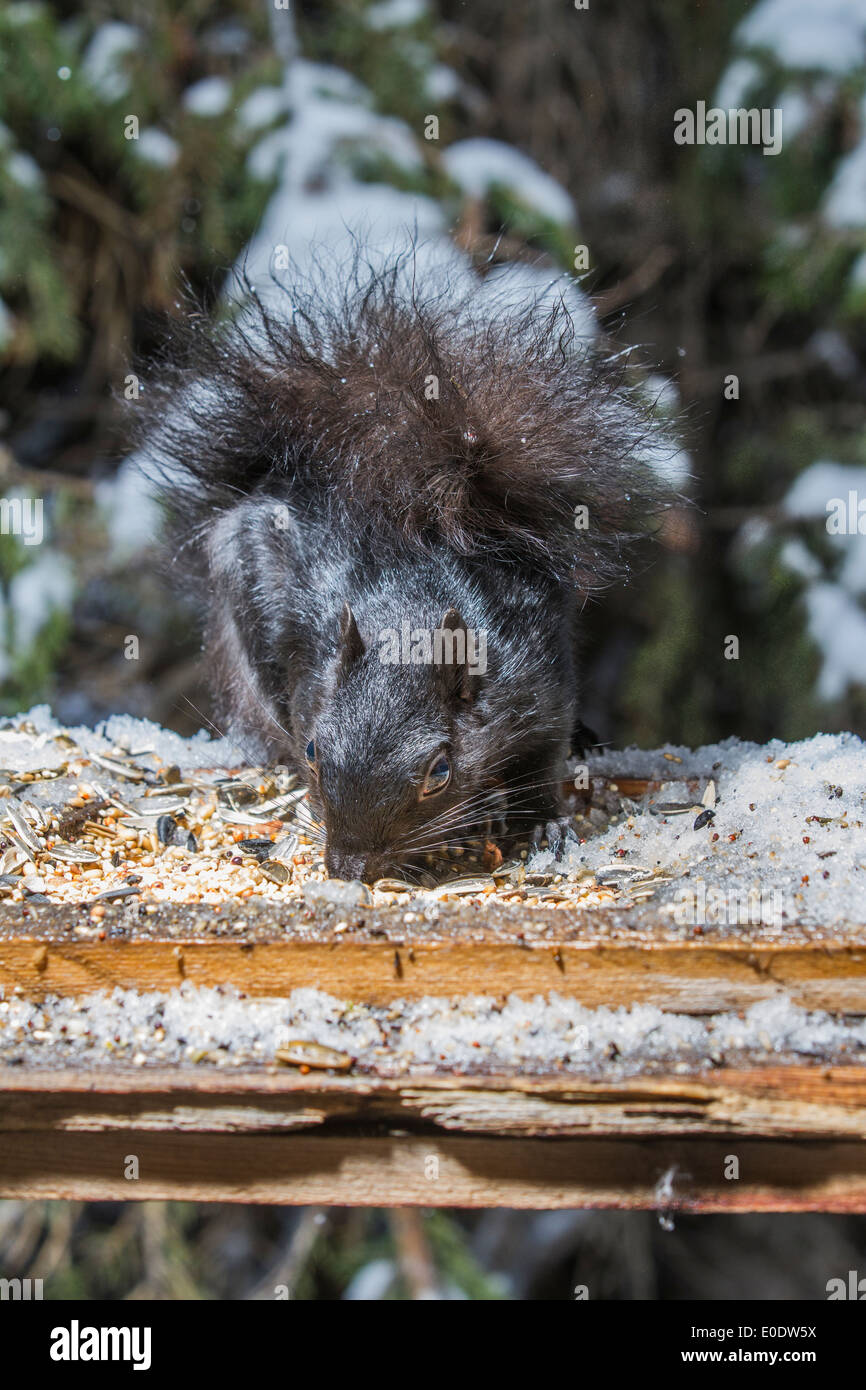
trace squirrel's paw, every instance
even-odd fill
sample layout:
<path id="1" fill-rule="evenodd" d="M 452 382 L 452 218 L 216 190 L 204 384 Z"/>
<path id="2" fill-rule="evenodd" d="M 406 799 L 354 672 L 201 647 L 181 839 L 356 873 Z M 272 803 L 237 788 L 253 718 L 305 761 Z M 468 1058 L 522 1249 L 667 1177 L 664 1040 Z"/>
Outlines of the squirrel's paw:
<path id="1" fill-rule="evenodd" d="M 575 726 L 572 736 L 571 756 L 578 758 L 585 757 L 591 748 L 599 746 L 600 742 L 598 735 L 588 726 L 579 720 Z"/>
<path id="2" fill-rule="evenodd" d="M 564 856 L 565 849 L 568 842 L 579 843 L 579 837 L 575 829 L 571 816 L 565 815 L 549 821 L 545 824 L 539 823 L 534 826 L 531 837 L 531 848 L 533 852 L 541 851 L 543 839 L 547 839 L 549 849 L 553 854 L 555 861 L 561 861 Z"/>

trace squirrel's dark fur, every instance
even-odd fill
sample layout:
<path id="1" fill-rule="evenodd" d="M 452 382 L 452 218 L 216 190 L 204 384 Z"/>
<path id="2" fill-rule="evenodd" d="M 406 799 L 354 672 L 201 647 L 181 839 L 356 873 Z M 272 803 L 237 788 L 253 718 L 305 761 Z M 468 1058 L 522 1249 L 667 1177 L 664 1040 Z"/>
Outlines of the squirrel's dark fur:
<path id="1" fill-rule="evenodd" d="M 219 327 L 196 315 L 177 328 L 171 366 L 148 391 L 148 452 L 160 469 L 171 520 L 175 561 L 198 578 L 208 614 L 206 648 L 221 721 L 260 755 L 288 762 L 305 777 L 326 837 L 326 863 L 331 874 L 372 880 L 444 841 L 460 840 L 496 819 L 546 824 L 562 815 L 559 788 L 579 724 L 578 617 L 584 599 L 627 571 L 627 551 L 659 501 L 645 455 L 653 416 L 623 384 L 621 366 L 577 349 L 565 307 L 473 318 L 472 297 L 407 291 L 397 267 L 383 275 L 352 273 L 339 300 L 320 281 L 265 306 L 253 294 L 239 320 Z M 387 629 L 441 629 L 443 622 L 487 635 L 487 673 L 458 665 L 384 664 L 379 635 Z M 426 773 L 439 757 L 436 786 L 444 775 L 448 784 L 422 797 Z"/>

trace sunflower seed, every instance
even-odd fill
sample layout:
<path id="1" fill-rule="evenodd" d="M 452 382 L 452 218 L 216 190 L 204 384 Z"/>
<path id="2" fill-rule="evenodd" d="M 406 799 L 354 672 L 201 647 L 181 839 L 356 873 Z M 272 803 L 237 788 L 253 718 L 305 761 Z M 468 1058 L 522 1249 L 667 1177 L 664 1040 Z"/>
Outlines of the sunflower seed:
<path id="1" fill-rule="evenodd" d="M 517 860 L 512 860 L 503 863 L 492 870 L 491 874 L 494 879 L 510 879 L 511 877 L 525 871 L 525 867 L 521 861 Z"/>
<path id="2" fill-rule="evenodd" d="M 258 801 L 258 795 L 255 788 L 244 782 L 237 781 L 227 785 L 221 785 L 218 792 L 220 799 L 226 801 L 233 810 L 238 811 Z"/>
<path id="3" fill-rule="evenodd" d="M 94 902 L 105 901 L 116 901 L 131 897 L 140 895 L 140 889 L 136 887 L 124 886 L 119 886 L 97 894 L 93 900 Z"/>
<path id="4" fill-rule="evenodd" d="M 429 891 L 429 896 L 437 898 L 450 895 L 459 896 L 466 896 L 481 893 L 488 893 L 494 891 L 496 887 L 496 881 L 492 875 L 477 875 L 479 876 L 457 878 L 438 885 Z"/>
<path id="5" fill-rule="evenodd" d="M 268 880 L 277 884 L 283 884 L 289 881 L 291 874 L 289 867 L 285 864 L 279 861 L 273 862 L 267 860 L 259 864 L 260 873 Z"/>
<path id="6" fill-rule="evenodd" d="M 165 814 L 158 818 L 156 828 L 159 841 L 164 845 L 169 846 L 173 844 L 177 837 L 178 825 L 172 816 Z"/>
<path id="7" fill-rule="evenodd" d="M 620 863 L 622 864 L 607 864 L 596 869 L 595 874 L 597 882 L 601 885 L 615 883 L 625 880 L 630 880 L 652 876 L 652 870 L 642 865 Z"/>
<path id="8" fill-rule="evenodd" d="M 131 803 L 131 810 L 139 819 L 157 819 L 164 815 L 169 815 L 185 810 L 185 799 L 172 794 L 155 797 L 142 796 Z"/>
<path id="9" fill-rule="evenodd" d="M 6 807 L 6 818 L 10 821 L 26 849 L 33 853 L 37 853 L 44 849 L 44 845 L 31 828 L 21 811 L 16 805 L 10 802 Z"/>
<path id="10" fill-rule="evenodd" d="M 45 829 L 47 825 L 47 820 L 40 807 L 28 801 L 22 801 L 19 803 L 22 814 L 26 811 L 30 821 L 35 826 L 37 830 L 41 831 Z"/>
<path id="11" fill-rule="evenodd" d="M 273 843 L 270 839 L 258 838 L 249 838 L 238 842 L 237 847 L 242 853 L 261 861 L 268 859 L 273 849 Z"/>
<path id="12" fill-rule="evenodd" d="M 263 817 L 252 814 L 252 811 L 246 812 L 227 811 L 223 808 L 219 808 L 217 815 L 224 824 L 253 827 L 262 823 Z"/>
<path id="13" fill-rule="evenodd" d="M 303 1066 L 319 1069 L 348 1070 L 354 1061 L 351 1055 L 312 1041 L 296 1039 L 290 1041 L 283 1047 L 277 1049 L 275 1053 L 276 1060 L 286 1065 Z"/>
<path id="14" fill-rule="evenodd" d="M 302 787 L 260 803 L 255 809 L 265 820 L 273 816 L 280 819 L 280 812 L 289 811 L 301 801 L 306 795 L 306 787 Z"/>
<path id="15" fill-rule="evenodd" d="M 130 781 L 139 782 L 146 781 L 147 773 L 130 762 L 116 757 L 108 757 L 95 753 L 89 753 L 89 759 L 105 770 Z"/>
<path id="16" fill-rule="evenodd" d="M 0 859 L 0 874 L 7 874 L 21 867 L 24 863 L 29 862 L 29 855 L 17 845 L 12 845 L 4 851 Z"/>
<path id="17" fill-rule="evenodd" d="M 397 879 L 384 878 L 376 881 L 373 885 L 375 891 L 390 893 L 408 893 L 412 891 L 412 885 Z"/>
<path id="18" fill-rule="evenodd" d="M 275 861 L 290 863 L 297 852 L 299 845 L 298 837 L 294 835 L 286 835 L 274 844 L 270 852 L 269 859 L 271 863 Z"/>
<path id="19" fill-rule="evenodd" d="M 101 862 L 98 855 L 87 849 L 71 844 L 64 843 L 55 845 L 45 853 L 49 859 L 76 863 L 97 863 Z"/>

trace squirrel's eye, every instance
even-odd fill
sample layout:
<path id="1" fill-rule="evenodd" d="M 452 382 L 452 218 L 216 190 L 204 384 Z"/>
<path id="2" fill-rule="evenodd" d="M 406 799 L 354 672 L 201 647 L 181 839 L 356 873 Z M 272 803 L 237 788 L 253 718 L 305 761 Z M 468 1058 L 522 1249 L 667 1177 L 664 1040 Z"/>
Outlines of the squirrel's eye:
<path id="1" fill-rule="evenodd" d="M 316 763 L 317 755 L 316 745 L 314 740 L 310 740 L 305 751 L 305 758 L 310 767 L 314 767 Z"/>
<path id="2" fill-rule="evenodd" d="M 440 754 L 432 762 L 427 772 L 421 791 L 421 797 L 430 796 L 444 789 L 451 780 L 451 763 L 446 755 Z"/>

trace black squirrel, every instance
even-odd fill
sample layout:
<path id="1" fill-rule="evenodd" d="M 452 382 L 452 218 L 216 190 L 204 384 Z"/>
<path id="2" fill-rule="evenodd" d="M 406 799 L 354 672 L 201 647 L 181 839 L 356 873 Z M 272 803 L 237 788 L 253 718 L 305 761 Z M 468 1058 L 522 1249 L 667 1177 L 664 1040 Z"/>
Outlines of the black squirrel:
<path id="1" fill-rule="evenodd" d="M 356 264 L 339 293 L 319 278 L 262 298 L 248 286 L 244 312 L 216 326 L 202 313 L 177 323 L 162 374 L 147 389 L 147 452 L 157 464 L 170 517 L 173 559 L 198 578 L 207 616 L 205 646 L 222 729 L 252 743 L 256 756 L 289 763 L 308 784 L 312 811 L 324 827 L 326 868 L 332 876 L 372 881 L 394 870 L 409 873 L 424 852 L 505 826 L 543 836 L 558 856 L 573 829 L 560 793 L 568 754 L 584 741 L 579 712 L 579 614 L 587 599 L 629 571 L 629 547 L 664 501 L 647 457 L 659 429 L 650 408 L 624 384 L 622 363 L 578 346 L 565 304 L 476 314 L 471 291 L 419 293 L 397 263 L 384 272 L 362 272 Z"/>

